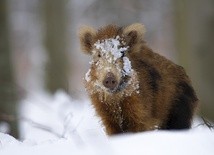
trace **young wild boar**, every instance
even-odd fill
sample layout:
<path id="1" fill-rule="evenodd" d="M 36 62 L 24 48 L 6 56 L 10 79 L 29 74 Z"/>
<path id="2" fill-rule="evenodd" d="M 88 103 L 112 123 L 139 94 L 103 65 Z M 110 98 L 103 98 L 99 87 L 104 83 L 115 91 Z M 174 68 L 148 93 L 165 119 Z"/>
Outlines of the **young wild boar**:
<path id="1" fill-rule="evenodd" d="M 149 48 L 143 39 L 145 30 L 142 24 L 137 23 L 126 27 L 120 27 L 113 25 L 109 25 L 98 30 L 97 31 L 90 27 L 83 27 L 80 31 L 79 36 L 82 50 L 86 53 L 92 56 L 91 66 L 85 77 L 85 86 L 95 110 L 100 117 L 106 129 L 107 134 L 111 135 L 126 132 L 135 132 L 146 131 L 156 129 L 166 129 L 170 130 L 175 129 L 186 129 L 190 128 L 193 115 L 197 106 L 197 97 L 193 89 L 190 81 L 183 68 L 177 65 L 156 53 Z"/>

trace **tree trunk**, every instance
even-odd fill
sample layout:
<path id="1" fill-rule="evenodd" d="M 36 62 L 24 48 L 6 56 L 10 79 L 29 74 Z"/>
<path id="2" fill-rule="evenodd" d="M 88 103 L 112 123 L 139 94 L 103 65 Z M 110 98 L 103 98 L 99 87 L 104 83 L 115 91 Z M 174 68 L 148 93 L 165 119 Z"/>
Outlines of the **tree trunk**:
<path id="1" fill-rule="evenodd" d="M 184 66 L 192 80 L 200 100 L 200 111 L 202 115 L 208 118 L 213 121 L 214 119 L 214 84 L 214 74 L 213 69 L 214 63 L 213 59 L 214 57 L 214 50 L 213 37 L 214 33 L 213 29 L 214 25 L 214 9 L 213 11 L 214 1 L 212 0 L 200 0 L 196 1 L 192 0 L 187 1 L 185 0 L 174 0 L 175 12 L 175 39 L 177 47 L 179 59 L 180 64 Z"/>
<path id="2" fill-rule="evenodd" d="M 57 90 L 60 89 L 65 90 L 63 91 L 68 91 L 69 71 L 69 63 L 67 47 L 67 39 L 66 35 L 68 34 L 67 27 L 67 15 L 66 0 L 45 0 L 42 2 L 44 6 L 43 9 L 45 10 L 43 11 L 44 15 L 45 31 L 46 36 L 45 37 L 45 44 L 47 52 L 48 60 L 47 64 L 46 65 L 46 86 L 49 91 L 53 93 Z"/>
<path id="3" fill-rule="evenodd" d="M 0 3 L 0 122 L 8 122 L 10 128 L 9 134 L 10 134 L 16 138 L 18 138 L 19 134 L 18 133 L 18 126 L 17 119 L 10 120 L 5 117 L 2 116 L 6 115 L 11 115 L 16 118 L 17 114 L 17 101 L 14 77 L 13 76 L 13 69 L 11 59 L 11 54 L 9 36 L 9 31 L 8 16 L 7 18 L 8 12 L 8 7 L 7 0 L 1 0 Z"/>
<path id="4" fill-rule="evenodd" d="M 190 72 L 189 67 L 189 63 L 191 48 L 189 37 L 188 26 L 188 5 L 186 0 L 182 0 L 176 1 L 178 0 L 174 0 L 175 12 L 175 43 L 176 41 L 175 45 L 177 50 L 178 56 L 178 62 L 186 69 L 188 73 Z"/>
<path id="5" fill-rule="evenodd" d="M 195 18 L 195 22 L 198 26 L 198 28 L 194 33 L 198 34 L 198 37 L 193 37 L 198 39 L 194 46 L 197 59 L 201 67 L 196 69 L 200 71 L 198 72 L 199 80 L 200 92 L 199 90 L 200 95 L 201 105 L 201 111 L 202 115 L 208 118 L 213 121 L 214 121 L 214 112 L 213 114 L 214 108 L 214 73 L 213 69 L 214 63 L 213 59 L 214 57 L 214 46 L 213 41 L 214 29 L 213 31 L 214 25 L 214 9 L 213 11 L 214 1 L 212 0 L 198 0 L 196 4 L 195 4 L 196 6 L 195 13 L 194 11 L 192 16 L 196 17 Z M 193 5 L 194 3 L 196 2 L 192 0 Z"/>

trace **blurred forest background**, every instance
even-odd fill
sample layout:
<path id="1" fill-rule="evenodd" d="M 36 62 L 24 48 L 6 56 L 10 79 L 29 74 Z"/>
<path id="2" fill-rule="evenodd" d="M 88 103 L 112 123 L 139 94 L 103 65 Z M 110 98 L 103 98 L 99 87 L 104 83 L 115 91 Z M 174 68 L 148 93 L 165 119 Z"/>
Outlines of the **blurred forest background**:
<path id="1" fill-rule="evenodd" d="M 214 44 L 213 40 L 214 32 L 214 0 L 107 0 L 17 0 L 0 0 L 0 126 L 7 123 L 13 136 L 19 137 L 18 126 L 19 114 L 18 112 L 19 102 L 29 94 L 43 91 L 47 91 L 53 94 L 60 89 L 65 91 L 74 98 L 85 98 L 86 94 L 82 83 L 82 79 L 88 68 L 89 57 L 80 52 L 78 36 L 78 28 L 82 25 L 90 25 L 97 28 L 109 24 L 128 25 L 135 22 L 139 22 L 144 24 L 147 30 L 145 35 L 145 39 L 154 50 L 184 67 L 191 78 L 200 100 L 200 107 L 199 114 L 214 122 L 214 115 Z"/>

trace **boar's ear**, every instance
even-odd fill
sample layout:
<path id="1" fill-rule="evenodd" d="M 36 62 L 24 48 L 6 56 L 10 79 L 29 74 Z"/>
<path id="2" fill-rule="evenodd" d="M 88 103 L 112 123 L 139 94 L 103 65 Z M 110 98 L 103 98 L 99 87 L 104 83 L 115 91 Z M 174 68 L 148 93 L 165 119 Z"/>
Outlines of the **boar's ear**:
<path id="1" fill-rule="evenodd" d="M 127 45 L 132 48 L 134 45 L 141 41 L 142 41 L 145 31 L 144 25 L 143 25 L 139 23 L 135 23 L 133 24 L 128 26 L 124 28 L 123 33 L 124 34 Z"/>
<path id="2" fill-rule="evenodd" d="M 80 46 L 81 46 L 82 51 L 86 53 L 87 54 L 91 54 L 92 52 L 94 41 L 96 33 L 96 30 L 94 28 L 87 26 L 82 26 L 79 31 Z"/>

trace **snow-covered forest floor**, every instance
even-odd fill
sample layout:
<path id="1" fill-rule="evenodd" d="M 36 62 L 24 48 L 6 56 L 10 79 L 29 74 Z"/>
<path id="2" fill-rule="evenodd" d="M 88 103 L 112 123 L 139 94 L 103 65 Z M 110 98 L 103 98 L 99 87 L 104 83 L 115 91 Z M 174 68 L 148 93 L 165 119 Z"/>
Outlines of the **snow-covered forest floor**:
<path id="1" fill-rule="evenodd" d="M 195 154 L 200 155 L 214 155 L 214 132 L 205 125 L 203 125 L 200 119 L 196 118 L 191 129 L 186 131 L 153 131 L 134 134 L 127 134 L 111 137 L 107 137 L 105 134 L 104 129 L 99 119 L 96 115 L 93 108 L 87 99 L 83 100 L 74 100 L 63 92 L 59 91 L 53 96 L 43 93 L 36 94 L 32 93 L 24 100 L 21 102 L 20 111 L 20 122 L 21 140 L 19 141 L 6 134 L 0 133 L 0 155 L 15 155 L 13 154 L 22 155 L 60 155 L 58 154 L 67 155 L 89 154 L 98 155 L 117 155 L 121 154 L 126 155 L 131 154 L 135 155 L 142 154 L 148 155 L 152 154 L 175 155 Z"/>

